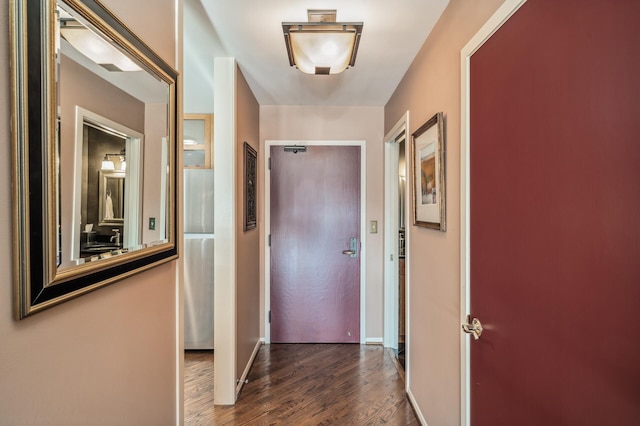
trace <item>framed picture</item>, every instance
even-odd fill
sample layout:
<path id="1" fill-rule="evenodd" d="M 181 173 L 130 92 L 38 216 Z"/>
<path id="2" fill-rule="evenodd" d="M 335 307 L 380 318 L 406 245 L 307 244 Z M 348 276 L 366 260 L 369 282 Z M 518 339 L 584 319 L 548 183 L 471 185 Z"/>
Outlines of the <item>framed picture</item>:
<path id="1" fill-rule="evenodd" d="M 256 229 L 257 217 L 257 152 L 246 142 L 244 142 L 244 231 Z"/>
<path id="2" fill-rule="evenodd" d="M 443 132 L 443 112 L 438 112 L 412 134 L 412 159 L 413 177 L 412 186 L 414 214 L 413 219 L 413 225 L 444 231 L 446 230 L 445 189 L 445 148 Z"/>
<path id="3" fill-rule="evenodd" d="M 99 170 L 99 186 L 98 205 L 99 207 L 98 226 L 124 226 L 124 208 L 125 172 L 121 171 L 105 170 Z"/>

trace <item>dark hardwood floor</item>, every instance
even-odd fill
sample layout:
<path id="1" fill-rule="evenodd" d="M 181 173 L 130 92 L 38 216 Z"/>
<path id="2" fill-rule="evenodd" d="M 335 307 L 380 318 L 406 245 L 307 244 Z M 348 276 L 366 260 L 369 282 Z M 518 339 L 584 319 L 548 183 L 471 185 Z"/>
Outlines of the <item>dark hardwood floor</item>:
<path id="1" fill-rule="evenodd" d="M 402 380 L 392 353 L 379 346 L 367 346 L 351 344 L 272 344 L 261 347 L 248 377 L 249 382 L 245 385 L 235 406 L 213 406 L 213 353 L 209 351 L 187 351 L 185 355 L 185 425 L 279 425 L 374 425 L 379 424 L 402 425 L 415 425 L 419 424 L 406 397 Z"/>
<path id="2" fill-rule="evenodd" d="M 184 382 L 184 425 L 202 425 L 213 424 L 214 402 L 213 403 L 214 391 L 214 385 L 213 381 L 214 373 L 214 354 L 213 350 L 207 351 L 185 351 Z"/>

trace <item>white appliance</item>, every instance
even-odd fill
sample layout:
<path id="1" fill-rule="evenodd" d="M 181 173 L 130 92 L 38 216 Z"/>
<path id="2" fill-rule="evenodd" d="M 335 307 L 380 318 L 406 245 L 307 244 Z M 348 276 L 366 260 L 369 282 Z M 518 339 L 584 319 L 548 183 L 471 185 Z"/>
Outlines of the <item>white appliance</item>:
<path id="1" fill-rule="evenodd" d="M 185 269 L 184 276 L 184 349 L 201 350 L 213 349 L 214 337 L 213 333 L 214 319 L 213 311 L 214 283 L 214 207 L 214 171 L 210 169 L 186 169 L 184 173 L 184 248 L 183 252 Z"/>

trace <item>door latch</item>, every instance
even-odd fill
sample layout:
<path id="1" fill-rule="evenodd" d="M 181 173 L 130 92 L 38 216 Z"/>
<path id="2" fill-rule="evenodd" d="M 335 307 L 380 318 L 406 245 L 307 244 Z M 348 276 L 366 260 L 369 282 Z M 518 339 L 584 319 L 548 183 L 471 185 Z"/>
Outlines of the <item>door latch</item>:
<path id="1" fill-rule="evenodd" d="M 473 335 L 474 339 L 477 340 L 479 339 L 483 331 L 482 325 L 479 319 L 475 318 L 474 317 L 472 321 L 469 314 L 467 317 L 467 323 L 462 325 L 462 329 L 465 333 Z"/>

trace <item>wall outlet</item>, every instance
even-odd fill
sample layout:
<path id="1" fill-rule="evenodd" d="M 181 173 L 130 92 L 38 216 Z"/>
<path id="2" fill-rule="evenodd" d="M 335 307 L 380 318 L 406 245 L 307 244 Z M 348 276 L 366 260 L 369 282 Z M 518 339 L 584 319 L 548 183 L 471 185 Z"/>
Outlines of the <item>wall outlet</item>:
<path id="1" fill-rule="evenodd" d="M 154 217 L 150 217 L 149 220 L 149 230 L 155 230 L 156 224 L 156 218 Z"/>

